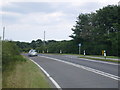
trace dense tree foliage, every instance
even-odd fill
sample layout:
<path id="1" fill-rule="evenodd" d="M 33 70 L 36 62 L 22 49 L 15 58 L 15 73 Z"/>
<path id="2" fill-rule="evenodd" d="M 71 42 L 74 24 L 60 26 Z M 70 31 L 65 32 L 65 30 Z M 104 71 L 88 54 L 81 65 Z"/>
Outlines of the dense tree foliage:
<path id="1" fill-rule="evenodd" d="M 38 52 L 43 53 L 43 52 L 46 53 L 60 53 L 61 50 L 63 54 L 64 53 L 77 53 L 78 52 L 77 48 L 78 46 L 74 44 L 76 43 L 72 40 L 67 41 L 65 40 L 61 41 L 49 40 L 45 42 L 45 46 L 44 43 L 42 40 L 38 39 L 39 40 L 34 41 L 36 40 L 31 41 L 30 43 L 26 42 L 18 42 L 20 41 L 15 42 L 16 44 L 17 45 L 18 45 L 22 53 L 23 52 L 27 52 L 31 49 L 36 49 Z M 41 42 L 38 42 L 39 41 Z"/>
<path id="2" fill-rule="evenodd" d="M 120 18 L 118 14 L 118 8 L 120 8 L 120 7 L 116 6 L 117 5 L 110 6 L 110 5 L 108 6 L 103 8 L 96 11 L 96 13 L 84 14 L 80 14 L 77 19 L 76 24 L 72 29 L 73 33 L 74 32 L 71 36 L 76 43 L 79 44 L 77 43 L 82 43 L 82 51 L 85 50 L 87 51 L 87 54 L 101 54 L 102 49 L 103 50 L 106 50 L 108 55 L 118 55 L 118 49 L 119 51 L 118 44 L 118 37 L 120 34 L 120 24 L 118 23 L 118 19 Z"/>
<path id="3" fill-rule="evenodd" d="M 16 42 L 17 44 L 21 49 L 21 51 L 28 51 L 32 48 L 37 50 L 37 51 L 42 53 L 44 50 L 45 54 L 46 52 L 51 53 L 60 53 L 60 51 L 63 53 L 78 53 L 78 44 L 80 43 L 82 44 L 81 48 L 81 52 L 83 55 L 83 51 L 86 50 L 86 53 L 89 54 L 101 55 L 101 51 L 104 50 L 108 51 L 107 52 L 107 55 L 120 55 L 120 53 L 117 51 L 120 51 L 120 49 L 118 46 L 119 42 L 120 44 L 120 39 L 117 38 L 120 36 L 120 22 L 119 24 L 120 19 L 118 11 L 120 8 L 119 6 L 115 5 L 110 5 L 108 6 L 98 10 L 94 13 L 82 14 L 81 12 L 77 18 L 76 24 L 74 25 L 72 29 L 73 33 L 70 37 L 72 38 L 72 40 L 66 41 L 65 40 L 61 41 L 49 40 L 45 42 L 45 45 L 44 45 L 42 40 L 41 39 L 35 40 L 37 41 L 33 40 L 31 43 L 21 42 Z"/>

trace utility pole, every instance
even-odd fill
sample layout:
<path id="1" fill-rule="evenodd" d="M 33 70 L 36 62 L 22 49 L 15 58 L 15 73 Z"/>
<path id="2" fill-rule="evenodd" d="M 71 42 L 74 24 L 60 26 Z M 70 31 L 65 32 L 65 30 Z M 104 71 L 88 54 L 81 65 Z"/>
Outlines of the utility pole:
<path id="1" fill-rule="evenodd" d="M 3 27 L 3 39 L 4 41 L 5 33 L 5 27 Z"/>
<path id="2" fill-rule="evenodd" d="M 44 37 L 43 44 L 44 46 L 43 53 L 45 53 L 45 30 L 44 33 Z"/>
<path id="3" fill-rule="evenodd" d="M 44 48 L 45 46 L 45 30 L 44 32 Z"/>

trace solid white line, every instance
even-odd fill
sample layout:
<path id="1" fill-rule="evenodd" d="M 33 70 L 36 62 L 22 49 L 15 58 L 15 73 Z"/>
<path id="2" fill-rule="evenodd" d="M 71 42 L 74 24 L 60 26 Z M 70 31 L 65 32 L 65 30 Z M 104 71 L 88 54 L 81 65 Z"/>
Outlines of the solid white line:
<path id="1" fill-rule="evenodd" d="M 119 65 L 115 63 L 113 63 L 102 61 L 96 61 L 94 60 L 82 58 L 77 58 L 82 60 L 83 59 L 84 62 L 84 60 L 89 61 L 101 63 L 109 64 L 114 65 Z"/>
<path id="2" fill-rule="evenodd" d="M 57 88 L 60 90 L 63 90 L 61 88 L 55 80 L 44 70 L 41 66 L 31 59 L 29 57 L 29 61 L 30 60 L 38 66 L 43 72 L 52 82 L 55 86 Z"/>
<path id="3" fill-rule="evenodd" d="M 98 62 L 98 63 L 111 64 L 111 65 L 119 65 L 115 63 L 111 63 L 112 62 L 98 61 L 98 60 L 97 61 L 96 60 L 92 60 L 92 59 L 85 59 L 85 58 L 75 58 L 75 59 L 80 59 L 80 60 L 83 60 L 83 61 L 86 60 L 86 61 L 91 61 L 91 62 Z M 68 58 L 72 58 L 67 56 L 64 56 Z M 73 58 L 73 57 L 72 57 Z"/>
<path id="4" fill-rule="evenodd" d="M 45 56 L 38 56 L 41 57 L 48 58 L 49 59 L 61 62 L 71 65 L 76 67 L 81 68 L 83 69 L 97 74 L 108 77 L 115 80 L 119 80 L 120 82 L 120 77 L 119 77 L 115 75 L 110 74 L 99 70 L 88 67 L 82 65 L 76 64 L 69 62 L 58 59 Z"/>

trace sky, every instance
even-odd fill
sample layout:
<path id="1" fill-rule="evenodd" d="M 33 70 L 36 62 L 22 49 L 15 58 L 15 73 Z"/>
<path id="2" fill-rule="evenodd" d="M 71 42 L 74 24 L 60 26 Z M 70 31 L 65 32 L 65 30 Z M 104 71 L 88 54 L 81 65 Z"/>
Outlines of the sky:
<path id="1" fill-rule="evenodd" d="M 84 13 L 88 13 L 95 12 L 95 11 L 108 5 L 117 5 L 119 1 L 120 0 L 1 0 L 0 3 L 0 35 L 2 38 L 3 34 L 3 27 L 5 27 L 5 39 L 9 40 L 25 42 L 32 42 L 30 41 L 39 39 L 43 40 L 44 36 L 44 30 L 45 32 L 45 39 L 48 40 L 58 40 L 56 41 L 65 40 L 69 40 L 72 38 L 68 37 L 73 33 L 71 29 L 75 24 L 75 20 L 76 21 L 79 14 Z"/>

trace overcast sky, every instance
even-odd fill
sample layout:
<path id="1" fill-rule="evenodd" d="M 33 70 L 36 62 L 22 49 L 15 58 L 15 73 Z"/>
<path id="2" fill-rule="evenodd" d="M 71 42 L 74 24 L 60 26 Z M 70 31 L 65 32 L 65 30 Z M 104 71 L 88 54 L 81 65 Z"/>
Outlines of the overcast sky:
<path id="1" fill-rule="evenodd" d="M 105 6 L 110 5 L 117 5 L 117 4 L 119 0 L 53 0 L 47 1 L 49 0 L 44 0 L 44 2 L 40 0 L 4 0 L 1 2 L 0 0 L 0 5 L 1 9 L 0 14 L 0 20 L 2 20 L 2 22 L 0 22 L 0 36 L 2 36 L 2 29 L 4 25 L 6 27 L 5 34 L 5 39 L 19 41 L 31 42 L 33 40 L 42 39 L 43 41 L 44 33 L 44 29 L 46 33 L 46 40 L 68 40 L 72 39 L 68 36 L 71 35 L 73 33 L 71 29 L 75 23 L 77 16 L 81 13 L 87 13 L 94 12 L 99 9 Z"/>

